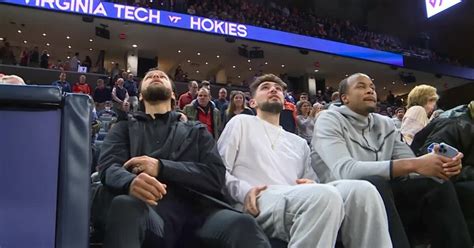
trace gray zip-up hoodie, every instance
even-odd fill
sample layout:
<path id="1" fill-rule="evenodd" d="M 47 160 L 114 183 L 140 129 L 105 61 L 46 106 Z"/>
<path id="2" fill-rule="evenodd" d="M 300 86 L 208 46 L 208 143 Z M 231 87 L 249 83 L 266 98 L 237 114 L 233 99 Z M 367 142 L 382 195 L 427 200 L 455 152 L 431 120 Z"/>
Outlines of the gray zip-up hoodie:
<path id="1" fill-rule="evenodd" d="M 320 178 L 322 182 L 328 182 L 341 179 L 359 179 L 363 177 L 376 175 L 389 179 L 391 178 L 391 170 L 392 160 L 403 158 L 411 158 L 415 157 L 410 148 L 402 141 L 400 132 L 396 128 L 392 120 L 387 117 L 377 114 L 372 113 L 368 116 L 364 116 L 356 113 L 345 106 L 331 106 L 328 110 L 321 113 L 316 122 L 312 142 L 312 151 L 311 155 L 313 168 Z"/>

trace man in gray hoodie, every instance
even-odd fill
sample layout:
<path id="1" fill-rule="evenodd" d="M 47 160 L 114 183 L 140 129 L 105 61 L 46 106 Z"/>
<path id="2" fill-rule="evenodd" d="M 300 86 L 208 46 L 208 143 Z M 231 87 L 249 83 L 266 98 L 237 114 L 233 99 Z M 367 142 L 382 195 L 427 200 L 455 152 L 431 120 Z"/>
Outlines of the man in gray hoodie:
<path id="1" fill-rule="evenodd" d="M 433 247 L 472 247 L 472 243 L 452 184 L 449 177 L 459 174 L 461 167 L 462 152 L 452 159 L 432 153 L 416 158 L 410 149 L 403 141 L 399 132 L 395 127 L 391 119 L 375 113 L 377 98 L 374 82 L 365 74 L 357 73 L 341 81 L 339 88 L 342 107 L 331 106 L 328 111 L 324 111 L 317 120 L 312 141 L 312 166 L 320 177 L 321 181 L 326 182 L 343 179 L 366 179 L 376 186 L 384 201 L 388 216 L 390 233 L 394 247 L 409 247 L 420 234 L 428 238 Z"/>

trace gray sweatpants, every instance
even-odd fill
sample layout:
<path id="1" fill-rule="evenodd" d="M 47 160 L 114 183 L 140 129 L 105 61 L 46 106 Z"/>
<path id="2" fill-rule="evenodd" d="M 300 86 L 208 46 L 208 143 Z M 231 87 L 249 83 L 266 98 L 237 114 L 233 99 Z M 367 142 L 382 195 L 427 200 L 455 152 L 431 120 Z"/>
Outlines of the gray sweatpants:
<path id="1" fill-rule="evenodd" d="M 358 248 L 371 247 L 390 248 L 392 245 L 388 229 L 387 218 L 384 205 L 380 196 L 374 186 L 367 182 L 358 180 L 340 180 L 325 184 L 307 184 L 291 186 L 271 185 L 259 195 L 258 202 L 260 213 L 256 219 L 268 236 L 286 241 L 289 247 L 301 248 L 320 247 L 325 248 L 334 247 L 339 232 L 345 248 Z"/>

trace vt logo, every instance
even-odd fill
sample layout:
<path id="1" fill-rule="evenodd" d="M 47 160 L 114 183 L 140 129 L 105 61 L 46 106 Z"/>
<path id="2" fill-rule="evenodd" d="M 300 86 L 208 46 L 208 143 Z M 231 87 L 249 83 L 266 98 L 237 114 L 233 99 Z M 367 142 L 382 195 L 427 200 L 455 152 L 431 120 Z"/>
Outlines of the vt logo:
<path id="1" fill-rule="evenodd" d="M 435 7 L 438 0 L 429 0 L 429 2 L 433 8 Z M 441 6 L 443 2 L 443 0 L 439 0 L 439 6 Z"/>
<path id="2" fill-rule="evenodd" d="M 170 21 L 170 22 L 175 23 L 176 23 L 182 19 L 181 17 L 177 16 L 168 16 Z"/>

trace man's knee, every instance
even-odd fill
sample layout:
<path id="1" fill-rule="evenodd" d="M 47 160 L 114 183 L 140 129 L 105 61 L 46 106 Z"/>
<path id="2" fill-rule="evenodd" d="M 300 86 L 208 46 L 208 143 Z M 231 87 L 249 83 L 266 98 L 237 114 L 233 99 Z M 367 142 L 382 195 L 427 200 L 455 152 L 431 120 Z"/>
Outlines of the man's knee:
<path id="1" fill-rule="evenodd" d="M 117 211 L 127 213 L 136 212 L 140 212 L 144 211 L 147 207 L 145 203 L 138 199 L 130 196 L 128 195 L 120 195 L 115 197 L 114 197 L 111 203 L 110 207 L 111 211 Z"/>
<path id="2" fill-rule="evenodd" d="M 353 188 L 353 192 L 359 197 L 365 198 L 369 197 L 378 196 L 379 194 L 377 188 L 371 183 L 367 181 L 359 180 L 352 180 L 350 181 L 354 183 L 350 186 Z"/>
<path id="3" fill-rule="evenodd" d="M 310 203 L 319 205 L 330 206 L 333 208 L 337 209 L 338 207 L 342 208 L 343 204 L 343 200 L 338 190 L 334 187 L 329 185 L 319 184 L 309 184 L 305 185 L 301 185 L 300 197 L 304 197 L 304 201 Z"/>
<path id="4" fill-rule="evenodd" d="M 214 224 L 212 229 L 207 228 L 198 232 L 198 236 L 204 243 L 206 247 L 270 247 L 269 242 L 263 231 L 255 220 L 255 218 L 247 214 L 243 214 L 228 210 L 221 210 L 218 214 L 219 218 L 213 218 L 213 222 L 219 221 L 219 223 L 213 223 L 218 225 L 218 230 Z"/>

